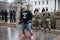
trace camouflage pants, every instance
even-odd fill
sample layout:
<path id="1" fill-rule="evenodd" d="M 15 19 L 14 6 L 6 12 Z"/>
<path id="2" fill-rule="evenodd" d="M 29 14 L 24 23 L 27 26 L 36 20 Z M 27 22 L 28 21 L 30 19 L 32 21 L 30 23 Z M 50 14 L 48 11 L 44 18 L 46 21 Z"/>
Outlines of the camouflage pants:
<path id="1" fill-rule="evenodd" d="M 36 19 L 32 20 L 32 27 L 36 28 L 34 29 L 39 29 L 41 26 L 41 19 Z"/>

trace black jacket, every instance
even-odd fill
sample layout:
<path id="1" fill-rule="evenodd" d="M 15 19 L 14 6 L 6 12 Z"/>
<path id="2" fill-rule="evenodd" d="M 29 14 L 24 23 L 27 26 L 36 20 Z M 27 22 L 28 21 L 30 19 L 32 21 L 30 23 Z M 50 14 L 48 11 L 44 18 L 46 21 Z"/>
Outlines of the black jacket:
<path id="1" fill-rule="evenodd" d="M 10 10 L 10 16 L 13 16 L 13 12 L 14 11 Z"/>
<path id="2" fill-rule="evenodd" d="M 4 12 L 5 11 L 1 10 L 1 15 L 4 16 Z"/>
<path id="3" fill-rule="evenodd" d="M 13 16 L 16 16 L 16 13 L 14 9 L 13 12 Z"/>
<path id="4" fill-rule="evenodd" d="M 25 23 L 26 23 L 30 20 L 31 20 L 33 16 L 31 12 L 32 11 L 27 10 L 23 12 L 21 12 L 20 16 L 20 20 L 24 22 Z"/>
<path id="5" fill-rule="evenodd" d="M 4 15 L 7 16 L 8 16 L 8 14 L 7 10 L 5 10 Z"/>

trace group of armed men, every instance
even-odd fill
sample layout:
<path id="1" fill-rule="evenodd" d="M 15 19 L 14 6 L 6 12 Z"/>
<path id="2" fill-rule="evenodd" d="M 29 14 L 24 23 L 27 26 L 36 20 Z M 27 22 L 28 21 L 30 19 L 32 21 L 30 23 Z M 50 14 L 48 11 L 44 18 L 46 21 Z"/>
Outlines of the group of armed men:
<path id="1" fill-rule="evenodd" d="M 38 9 L 35 9 L 34 13 L 34 17 L 32 21 L 33 27 L 31 28 L 35 27 L 35 29 L 40 29 L 42 26 L 44 29 L 48 28 L 50 32 L 50 29 L 56 29 L 56 20 L 54 16 L 54 13 L 48 12 L 48 9 L 45 10 L 43 7 L 42 12 L 41 14 Z"/>
<path id="2" fill-rule="evenodd" d="M 8 22 L 10 19 L 10 24 L 12 22 L 16 22 L 16 11 L 15 10 L 11 10 L 7 11 L 6 9 L 4 10 L 0 10 L 0 16 L 2 19 L 2 21 Z"/>
<path id="3" fill-rule="evenodd" d="M 53 15 L 54 13 L 50 13 L 50 12 L 48 12 L 48 9 L 45 10 L 44 8 L 42 9 L 42 13 L 40 13 L 38 9 L 36 9 L 34 10 L 34 17 L 32 21 L 32 25 L 33 25 L 33 27 L 36 27 L 39 28 L 40 27 L 41 28 L 41 27 L 45 27 L 45 28 L 47 27 L 47 28 L 53 28 L 53 29 L 56 29 L 55 25 L 56 26 L 55 20 L 56 21 L 54 15 Z M 16 22 L 16 11 L 15 10 L 9 10 L 9 12 L 7 10 L 2 10 L 0 11 L 0 15 L 2 17 L 2 21 L 8 22 L 8 18 L 10 19 L 10 24 L 11 22 Z M 50 25 L 50 27 L 48 27 Z M 48 18 L 48 19 L 47 18 Z M 47 19 L 47 20 L 46 19 Z"/>

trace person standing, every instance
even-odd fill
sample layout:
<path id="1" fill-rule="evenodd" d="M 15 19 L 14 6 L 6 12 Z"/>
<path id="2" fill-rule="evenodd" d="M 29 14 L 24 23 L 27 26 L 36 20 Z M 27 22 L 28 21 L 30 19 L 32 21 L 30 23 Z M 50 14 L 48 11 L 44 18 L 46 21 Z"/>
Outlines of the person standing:
<path id="1" fill-rule="evenodd" d="M 0 11 L 0 17 L 1 15 L 1 9 Z"/>
<path id="2" fill-rule="evenodd" d="M 4 21 L 4 10 L 1 10 L 2 17 L 2 21 Z"/>
<path id="3" fill-rule="evenodd" d="M 10 23 L 13 22 L 13 13 L 11 9 L 10 12 Z"/>
<path id="4" fill-rule="evenodd" d="M 45 12 L 45 9 L 43 7 L 42 12 Z"/>
<path id="5" fill-rule="evenodd" d="M 14 9 L 13 12 L 13 22 L 16 22 L 16 13 Z"/>
<path id="6" fill-rule="evenodd" d="M 8 22 L 8 13 L 6 9 L 4 13 L 5 18 L 5 22 Z"/>
<path id="7" fill-rule="evenodd" d="M 31 29 L 32 23 L 31 25 L 32 16 L 33 18 L 31 11 L 26 9 L 28 8 L 25 6 L 23 6 L 22 9 L 22 11 L 20 15 L 20 22 L 22 22 L 22 32 L 23 32 L 21 36 L 21 37 L 25 37 L 25 29 L 31 33 L 31 40 L 33 39 L 33 33 Z"/>
<path id="8" fill-rule="evenodd" d="M 34 15 L 33 24 L 32 22 L 33 26 L 34 28 L 35 26 L 36 32 L 39 28 L 40 29 L 41 17 L 41 12 L 40 14 L 39 9 L 35 9 Z"/>

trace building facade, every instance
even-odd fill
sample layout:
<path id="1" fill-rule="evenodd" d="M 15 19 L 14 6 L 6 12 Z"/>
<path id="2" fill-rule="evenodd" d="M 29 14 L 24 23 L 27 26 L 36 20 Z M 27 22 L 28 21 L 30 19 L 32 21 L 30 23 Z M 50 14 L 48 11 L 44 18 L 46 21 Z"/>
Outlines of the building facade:
<path id="1" fill-rule="evenodd" d="M 35 8 L 38 8 L 40 12 L 41 12 L 44 7 L 46 9 L 47 7 L 49 12 L 56 10 L 56 11 L 60 9 L 60 0 L 30 0 L 30 4 L 32 5 L 32 9 L 34 12 Z"/>
<path id="2" fill-rule="evenodd" d="M 27 5 L 30 4 L 30 0 L 22 0 L 23 5 Z"/>

